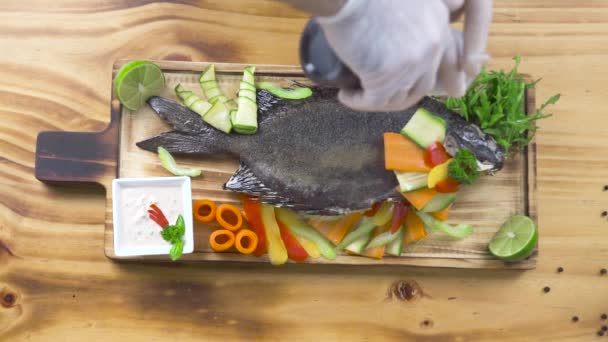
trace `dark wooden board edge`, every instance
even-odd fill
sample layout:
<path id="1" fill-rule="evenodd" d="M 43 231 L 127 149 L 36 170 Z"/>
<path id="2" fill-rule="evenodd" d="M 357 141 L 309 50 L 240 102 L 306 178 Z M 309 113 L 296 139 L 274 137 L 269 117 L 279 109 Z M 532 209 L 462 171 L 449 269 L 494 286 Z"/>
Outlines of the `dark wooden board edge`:
<path id="1" fill-rule="evenodd" d="M 387 257 L 380 260 L 375 260 L 354 256 L 340 256 L 337 260 L 314 259 L 307 263 L 312 264 L 354 265 L 384 265 L 434 267 L 448 268 L 515 269 L 532 269 L 536 267 L 538 252 L 538 245 L 535 251 L 527 260 L 516 263 L 507 263 L 496 259 L 466 258 L 418 257 Z M 148 262 L 158 263 L 169 262 L 166 256 L 119 257 L 114 254 L 114 247 L 112 217 L 111 179 L 117 177 L 119 168 L 120 157 L 118 153 L 120 144 L 120 130 L 122 108 L 114 94 L 114 90 L 112 85 L 112 117 L 110 125 L 115 122 L 117 126 L 115 139 L 117 151 L 115 161 L 116 168 L 110 173 L 112 177 L 109 181 L 100 182 L 107 190 L 105 245 L 104 249 L 106 257 L 113 260 L 123 262 Z M 526 213 L 538 224 L 536 204 L 536 138 L 524 149 L 526 164 L 524 168 L 526 175 Z M 228 262 L 253 263 L 268 262 L 265 257 L 258 258 L 232 253 L 198 252 L 184 255 L 180 262 Z M 298 66 L 275 65 L 256 65 L 256 73 L 277 76 L 292 77 L 303 76 L 302 70 Z M 165 72 L 184 72 L 201 71 L 210 62 L 190 62 L 152 61 L 161 67 Z M 526 113 L 531 115 L 536 109 L 534 88 L 526 89 L 525 99 Z M 240 73 L 247 64 L 216 63 L 217 70 Z M 125 61 L 119 61 L 114 65 L 112 80 L 120 67 Z"/>

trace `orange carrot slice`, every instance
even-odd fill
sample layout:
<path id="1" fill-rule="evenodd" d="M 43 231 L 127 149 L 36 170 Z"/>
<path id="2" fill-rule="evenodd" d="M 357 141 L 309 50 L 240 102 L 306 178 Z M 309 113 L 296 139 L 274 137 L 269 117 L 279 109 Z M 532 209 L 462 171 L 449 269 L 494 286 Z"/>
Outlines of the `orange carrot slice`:
<path id="1" fill-rule="evenodd" d="M 437 219 L 441 221 L 445 221 L 448 219 L 450 208 L 451 210 L 452 205 L 450 205 L 444 209 L 443 210 L 431 213 L 432 216 Z"/>
<path id="2" fill-rule="evenodd" d="M 409 171 L 416 172 L 428 172 L 431 170 L 424 160 L 424 150 L 422 149 L 412 141 L 399 133 L 384 133 L 385 168 L 388 170 Z"/>
<path id="3" fill-rule="evenodd" d="M 417 215 L 413 212 L 412 212 L 407 216 L 405 224 L 405 233 L 403 239 L 403 244 L 406 245 L 411 243 L 417 241 L 424 239 L 427 235 L 426 230 L 423 223 Z"/>
<path id="4" fill-rule="evenodd" d="M 422 209 L 434 196 L 439 193 L 434 189 L 426 188 L 414 191 L 401 194 L 418 210 Z"/>
<path id="5" fill-rule="evenodd" d="M 354 225 L 358 222 L 362 215 L 362 213 L 353 213 L 344 216 L 336 221 L 329 221 L 313 219 L 308 221 L 309 225 L 315 228 L 335 245 L 338 245 Z"/>

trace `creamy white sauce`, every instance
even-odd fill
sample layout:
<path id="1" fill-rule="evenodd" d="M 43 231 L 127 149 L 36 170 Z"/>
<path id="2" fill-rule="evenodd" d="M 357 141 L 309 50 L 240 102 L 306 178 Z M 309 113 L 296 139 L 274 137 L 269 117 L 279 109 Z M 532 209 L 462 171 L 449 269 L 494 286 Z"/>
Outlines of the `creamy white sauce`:
<path id="1" fill-rule="evenodd" d="M 121 211 L 122 246 L 127 247 L 156 246 L 170 245 L 170 243 L 165 241 L 161 235 L 162 228 L 149 217 L 148 211 L 151 204 L 156 204 L 162 211 L 170 224 L 174 224 L 179 214 L 183 214 L 182 194 L 179 186 L 177 187 L 126 187 L 121 189 L 121 201 L 123 205 Z"/>

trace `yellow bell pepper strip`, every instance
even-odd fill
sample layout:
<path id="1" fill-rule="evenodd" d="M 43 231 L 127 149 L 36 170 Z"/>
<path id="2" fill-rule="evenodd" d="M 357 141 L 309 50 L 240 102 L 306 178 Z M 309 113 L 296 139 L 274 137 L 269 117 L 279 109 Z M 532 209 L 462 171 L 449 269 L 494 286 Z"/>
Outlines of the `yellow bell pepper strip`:
<path id="1" fill-rule="evenodd" d="M 281 235 L 279 227 L 275 217 L 274 208 L 270 205 L 261 203 L 261 218 L 266 234 L 268 255 L 270 262 L 274 265 L 280 265 L 287 262 L 288 256 L 287 250 L 281 238 Z"/>
<path id="2" fill-rule="evenodd" d="M 378 226 L 382 226 L 389 222 L 393 216 L 393 210 L 394 208 L 393 203 L 387 201 L 383 203 L 381 207 L 378 211 L 374 216 L 373 220 L 375 225 Z"/>
<path id="3" fill-rule="evenodd" d="M 372 258 L 377 259 L 382 259 L 384 255 L 385 247 L 384 245 L 371 248 L 366 248 L 361 255 Z M 389 230 L 391 226 L 391 222 L 390 221 L 383 226 L 379 226 L 375 228 L 372 234 L 372 241 L 376 237 Z"/>
<path id="4" fill-rule="evenodd" d="M 242 229 L 237 233 L 234 244 L 237 250 L 242 254 L 246 255 L 250 254 L 254 252 L 258 244 L 258 236 L 252 231 L 248 229 Z"/>
<path id="5" fill-rule="evenodd" d="M 445 180 L 449 178 L 448 173 L 448 169 L 450 162 L 451 164 L 452 159 L 448 159 L 447 161 L 432 168 L 428 175 L 427 184 L 428 188 L 435 188 L 436 184 Z"/>
<path id="6" fill-rule="evenodd" d="M 302 237 L 298 236 L 294 233 L 293 235 L 301 246 L 303 247 L 306 252 L 311 258 L 315 259 L 319 257 L 320 257 L 320 252 L 316 244 L 312 241 Z"/>
<path id="7" fill-rule="evenodd" d="M 337 245 L 337 250 L 343 250 L 351 244 L 360 239 L 369 235 L 373 231 L 376 226 L 372 217 L 368 217 L 364 216 L 359 222 L 357 226 L 348 233 L 341 242 Z"/>
<path id="8" fill-rule="evenodd" d="M 340 242 L 352 227 L 358 222 L 362 215 L 362 213 L 353 213 L 344 216 L 340 219 L 334 224 L 328 224 L 317 220 L 313 220 L 309 221 L 309 224 L 318 230 L 322 234 L 326 237 L 335 245 L 339 244 Z"/>
<path id="9" fill-rule="evenodd" d="M 318 231 L 306 224 L 299 216 L 289 209 L 283 208 L 276 208 L 276 218 L 285 224 L 297 238 L 303 238 L 313 242 L 322 256 L 327 259 L 332 260 L 336 258 L 336 252 L 332 243 Z"/>
<path id="10" fill-rule="evenodd" d="M 430 214 L 421 212 L 416 212 L 422 222 L 429 228 L 434 231 L 442 232 L 454 238 L 458 239 L 462 239 L 469 236 L 473 233 L 473 229 L 472 225 L 468 224 L 459 224 L 455 226 L 449 224 L 445 222 L 440 221 L 431 216 Z"/>
<path id="11" fill-rule="evenodd" d="M 407 171 L 416 172 L 430 172 L 430 167 L 424 162 L 424 150 L 422 149 L 412 141 L 401 134 L 397 133 L 384 133 L 385 168 L 388 170 Z"/>
<path id="12" fill-rule="evenodd" d="M 444 209 L 440 211 L 432 212 L 431 215 L 438 220 L 442 221 L 446 221 L 447 220 L 449 216 L 449 212 L 453 204 L 450 204 L 449 206 Z"/>
<path id="13" fill-rule="evenodd" d="M 422 209 L 434 196 L 439 193 L 434 189 L 426 188 L 414 191 L 401 194 L 418 210 Z"/>
<path id="14" fill-rule="evenodd" d="M 193 207 L 193 215 L 195 220 L 202 223 L 209 223 L 215 220 L 216 214 L 216 203 L 211 200 L 199 200 L 194 202 Z"/>
<path id="15" fill-rule="evenodd" d="M 218 229 L 211 233 L 209 239 L 209 243 L 212 249 L 217 252 L 222 252 L 227 250 L 233 246 L 235 241 L 235 234 L 231 231 L 224 229 Z"/>
<path id="16" fill-rule="evenodd" d="M 423 223 L 420 219 L 415 213 L 412 212 L 407 216 L 405 224 L 405 230 L 403 240 L 403 244 L 404 246 L 417 241 L 424 239 L 427 235 L 427 233 Z"/>

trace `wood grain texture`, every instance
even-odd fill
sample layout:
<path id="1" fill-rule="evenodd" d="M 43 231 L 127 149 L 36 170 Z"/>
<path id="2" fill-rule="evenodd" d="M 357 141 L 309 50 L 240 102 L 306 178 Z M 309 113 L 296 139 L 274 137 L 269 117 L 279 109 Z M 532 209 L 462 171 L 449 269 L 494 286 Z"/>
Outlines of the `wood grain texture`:
<path id="1" fill-rule="evenodd" d="M 534 165 L 537 157 L 526 149 L 510 158 L 503 169 L 493 177 L 487 177 L 472 187 L 464 187 L 450 214 L 450 222 L 457 224 L 465 222 L 474 225 L 476 233 L 460 242 L 441 234 L 431 234 L 427 239 L 405 247 L 403 257 L 385 257 L 381 261 L 343 254 L 334 260 L 308 259 L 308 263 L 378 265 L 412 265 L 442 267 L 492 268 L 527 269 L 535 266 L 537 253 L 522 263 L 511 264 L 498 261 L 487 251 L 487 245 L 501 225 L 513 213 L 530 214 L 528 208 L 536 206 L 536 192 L 535 173 L 535 168 L 528 169 L 528 164 Z M 106 148 L 118 146 L 118 170 L 108 170 L 109 176 L 100 177 L 108 182 L 117 173 L 119 177 L 158 177 L 170 175 L 161 166 L 156 155 L 138 148 L 135 144 L 163 132 L 171 130 L 147 105 L 134 112 L 123 108 L 120 117 L 120 136 Z M 201 167 L 205 175 L 192 179 L 193 200 L 206 199 L 240 205 L 238 198 L 233 192 L 224 191 L 222 187 L 238 167 L 238 159 L 221 157 L 215 158 L 177 157 L 179 164 L 191 167 Z M 198 82 L 200 73 L 208 63 L 155 61 L 165 72 L 166 87 L 161 96 L 180 102 L 173 90 L 178 83 L 202 96 Z M 193 254 L 184 255 L 183 261 L 225 261 L 268 262 L 267 257 L 259 258 L 231 253 L 216 254 L 209 248 L 208 237 L 216 226 L 196 223 L 194 231 L 195 248 Z M 256 80 L 261 81 L 270 81 L 287 86 L 293 81 L 307 83 L 299 67 L 264 65 L 256 65 Z M 216 74 L 221 87 L 227 95 L 237 92 L 245 65 L 230 63 L 216 64 Z M 167 256 L 118 257 L 114 254 L 114 229 L 112 219 L 112 208 L 110 204 L 106 208 L 105 253 L 109 258 L 125 260 L 156 261 L 166 260 Z M 534 89 L 526 92 L 527 110 L 534 110 Z M 114 76 L 124 63 L 118 62 L 114 69 Z M 111 204 L 111 192 L 107 191 L 107 203 Z M 531 151 L 535 151 L 535 141 L 530 146 Z M 112 188 L 109 182 L 103 185 L 108 189 Z M 113 95 L 112 103 L 116 103 Z"/>
<path id="2" fill-rule="evenodd" d="M 523 54 L 522 72 L 543 78 L 536 94 L 538 103 L 558 92 L 563 94 L 552 118 L 541 122 L 537 138 L 538 213 L 541 235 L 537 268 L 531 271 L 300 265 L 273 266 L 248 264 L 119 264 L 109 261 L 103 253 L 105 196 L 99 188 L 63 189 L 46 186 L 34 177 L 36 133 L 49 130 L 98 132 L 109 124 L 111 71 L 115 60 L 136 58 L 297 65 L 297 42 L 307 16 L 273 1 L 235 0 L 168 1 L 120 0 L 0 0 L 0 236 L 0 341 L 137 341 L 264 340 L 535 341 L 591 341 L 601 324 L 600 315 L 608 310 L 608 278 L 599 275 L 599 268 L 608 267 L 608 223 L 601 213 L 608 208 L 608 192 L 602 191 L 608 175 L 606 108 L 608 69 L 608 0 L 496 0 L 489 48 L 492 58 L 489 68 L 510 68 L 514 53 Z M 395 281 L 416 281 L 427 295 L 408 302 L 402 294 L 385 301 L 388 289 L 408 289 L 406 282 L 392 286 Z M 576 324 L 570 321 L 574 314 L 581 318 Z M 545 294 L 541 289 L 547 285 L 552 290 Z M 566 270 L 560 274 L 555 271 L 559 265 Z"/>

